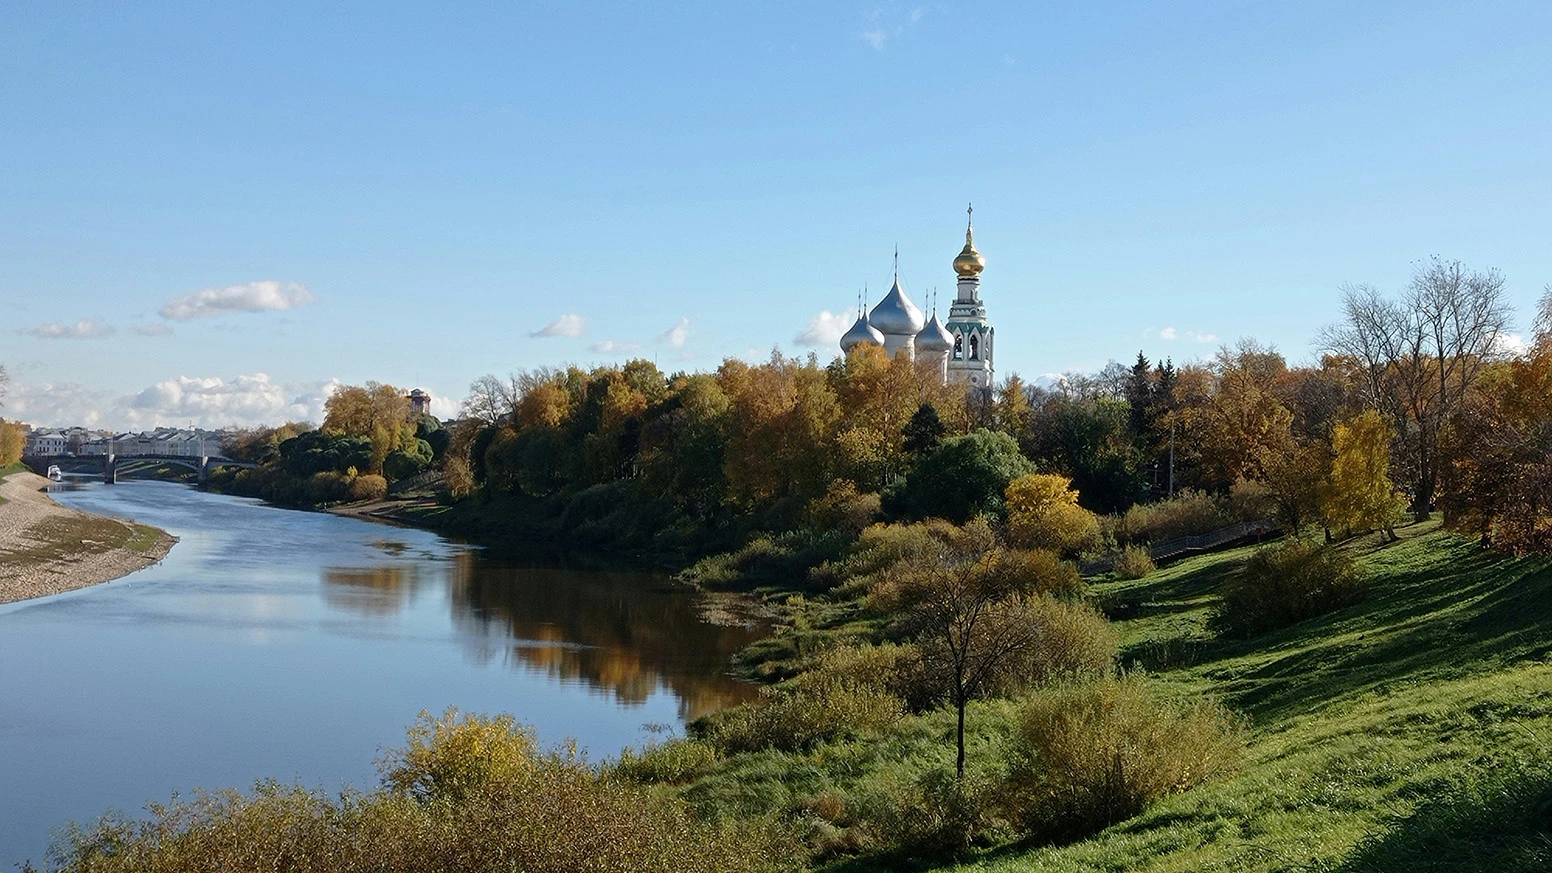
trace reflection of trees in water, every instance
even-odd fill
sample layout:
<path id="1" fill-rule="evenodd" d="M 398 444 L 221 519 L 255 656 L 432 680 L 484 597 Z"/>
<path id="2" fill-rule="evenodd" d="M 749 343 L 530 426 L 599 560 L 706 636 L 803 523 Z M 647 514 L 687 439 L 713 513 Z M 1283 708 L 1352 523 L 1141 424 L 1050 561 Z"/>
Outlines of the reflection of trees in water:
<path id="1" fill-rule="evenodd" d="M 361 567 L 343 567 L 325 568 L 323 572 L 325 602 L 329 605 L 370 616 L 384 616 L 399 612 L 410 600 L 421 581 L 420 566 L 412 563 Z"/>
<path id="2" fill-rule="evenodd" d="M 665 579 L 640 572 L 525 567 L 468 554 L 455 557 L 450 582 L 454 625 L 475 656 L 486 659 L 508 652 L 523 664 L 565 681 L 580 682 L 608 691 L 624 704 L 640 704 L 661 684 L 677 697 L 680 716 L 686 720 L 751 698 L 755 688 L 728 675 L 732 655 L 762 634 L 756 629 L 709 625 L 700 618 L 695 591 L 671 586 Z"/>

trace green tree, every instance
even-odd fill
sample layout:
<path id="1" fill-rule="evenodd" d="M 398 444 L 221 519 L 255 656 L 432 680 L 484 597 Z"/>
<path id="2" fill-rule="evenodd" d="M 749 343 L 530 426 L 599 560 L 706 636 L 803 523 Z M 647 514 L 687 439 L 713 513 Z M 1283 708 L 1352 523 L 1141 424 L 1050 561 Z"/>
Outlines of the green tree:
<path id="1" fill-rule="evenodd" d="M 903 447 L 908 453 L 919 455 L 936 447 L 941 441 L 946 432 L 946 428 L 933 405 L 929 403 L 921 403 L 903 430 Z"/>
<path id="2" fill-rule="evenodd" d="M 981 428 L 967 435 L 947 439 L 926 455 L 909 474 L 886 489 L 882 496 L 884 512 L 892 517 L 914 519 L 937 517 L 961 524 L 978 515 L 1001 517 L 1004 513 L 1004 494 L 1009 483 L 1020 476 L 1034 471 L 1033 465 L 1020 453 L 1017 442 L 1008 434 Z"/>

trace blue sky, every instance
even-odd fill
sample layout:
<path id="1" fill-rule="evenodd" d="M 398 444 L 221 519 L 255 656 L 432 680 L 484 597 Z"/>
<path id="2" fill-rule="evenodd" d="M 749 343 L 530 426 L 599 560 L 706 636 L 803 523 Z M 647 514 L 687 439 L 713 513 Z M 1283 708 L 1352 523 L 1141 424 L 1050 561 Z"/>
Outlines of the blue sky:
<path id="1" fill-rule="evenodd" d="M 1308 360 L 1314 331 L 1333 318 L 1343 282 L 1400 289 L 1417 261 L 1434 254 L 1504 271 L 1523 322 L 1552 273 L 1552 3 L 803 4 L 402 6 L 362 5 L 14 4 L 0 10 L 0 297 L 0 361 L 13 375 L 3 414 L 43 424 L 253 423 L 308 412 L 335 382 L 421 385 L 452 404 L 477 375 L 550 364 L 652 357 L 666 370 L 713 368 L 723 357 L 808 352 L 797 340 L 814 319 L 847 311 L 864 283 L 879 298 L 898 243 L 902 281 L 919 304 L 933 287 L 951 296 L 967 201 L 974 201 L 986 304 L 998 332 L 998 373 L 1030 377 L 1148 356 L 1209 357 L 1219 342 L 1250 335 Z"/>

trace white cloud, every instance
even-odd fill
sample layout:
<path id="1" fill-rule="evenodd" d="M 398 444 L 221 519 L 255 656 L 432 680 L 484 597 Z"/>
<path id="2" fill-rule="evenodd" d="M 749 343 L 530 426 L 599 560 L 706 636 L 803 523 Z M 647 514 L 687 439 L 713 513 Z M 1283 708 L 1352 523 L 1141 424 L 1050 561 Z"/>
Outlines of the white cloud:
<path id="1" fill-rule="evenodd" d="M 610 339 L 606 339 L 599 342 L 591 344 L 589 348 L 594 352 L 599 354 L 622 353 L 631 353 L 640 349 L 640 345 L 636 343 L 621 342 Z"/>
<path id="2" fill-rule="evenodd" d="M 1505 356 L 1517 356 L 1522 354 L 1530 348 L 1530 343 L 1523 335 L 1506 332 L 1499 335 L 1494 347 L 1494 353 Z"/>
<path id="3" fill-rule="evenodd" d="M 798 332 L 793 341 L 797 346 L 816 347 L 836 344 L 844 333 L 851 327 L 856 318 L 856 311 L 852 308 L 836 313 L 825 310 L 810 318 L 804 328 Z"/>
<path id="4" fill-rule="evenodd" d="M 115 333 L 115 327 L 94 319 L 82 319 L 72 324 L 63 324 L 55 322 L 49 322 L 21 332 L 35 337 L 47 339 L 90 339 L 106 337 Z"/>
<path id="5" fill-rule="evenodd" d="M 187 426 L 190 422 L 203 427 L 274 425 L 290 420 L 322 422 L 324 401 L 341 385 L 337 379 L 279 384 L 262 372 L 226 380 L 219 377 L 177 377 L 158 382 L 127 396 L 88 388 L 72 383 L 17 383 L 6 398 L 7 415 L 42 427 L 79 425 L 120 430 L 136 430 L 161 426 Z M 449 411 L 457 404 L 449 397 L 443 404 Z"/>
<path id="6" fill-rule="evenodd" d="M 689 333 L 689 327 L 691 320 L 687 317 L 682 317 L 677 323 L 657 336 L 658 342 L 664 342 L 673 347 L 680 348 L 685 346 Z"/>
<path id="7" fill-rule="evenodd" d="M 141 336 L 152 337 L 159 337 L 173 334 L 173 328 L 169 325 L 162 323 L 147 323 L 149 324 L 131 325 L 129 329 L 130 332 Z"/>
<path id="8" fill-rule="evenodd" d="M 578 337 L 582 335 L 585 329 L 586 319 L 578 314 L 568 313 L 562 315 L 539 330 L 529 333 L 530 337 L 537 338 L 561 336 L 566 337 Z"/>
<path id="9" fill-rule="evenodd" d="M 1217 335 L 1210 333 L 1191 330 L 1181 331 L 1171 325 L 1158 330 L 1157 334 L 1159 338 L 1168 341 L 1173 341 L 1183 337 L 1197 343 L 1210 344 L 1218 341 Z"/>
<path id="10" fill-rule="evenodd" d="M 312 302 L 316 299 L 307 286 L 301 283 L 266 280 L 218 288 L 209 288 L 174 299 L 160 309 L 159 314 L 168 320 L 182 321 L 215 316 L 230 312 L 255 312 L 289 310 Z"/>
<path id="11" fill-rule="evenodd" d="M 865 15 L 860 36 L 874 51 L 883 51 L 890 40 L 904 33 L 905 29 L 918 23 L 926 13 L 925 7 L 918 6 L 905 10 L 894 4 L 876 6 Z"/>

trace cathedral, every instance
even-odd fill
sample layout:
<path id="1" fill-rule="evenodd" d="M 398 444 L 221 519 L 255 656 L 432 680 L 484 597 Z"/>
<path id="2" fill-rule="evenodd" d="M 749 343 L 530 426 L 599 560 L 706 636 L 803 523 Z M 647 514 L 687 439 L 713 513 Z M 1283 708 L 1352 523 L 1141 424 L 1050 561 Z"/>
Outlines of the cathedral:
<path id="1" fill-rule="evenodd" d="M 914 360 L 926 361 L 936 366 L 943 379 L 984 391 L 994 384 L 993 355 L 994 330 L 989 323 L 979 292 L 980 276 L 986 261 L 974 246 L 972 222 L 967 221 L 965 245 L 952 264 L 958 277 L 956 298 L 950 308 L 947 323 L 941 323 L 935 310 L 929 320 L 900 287 L 897 267 L 892 287 L 878 305 L 860 314 L 856 322 L 839 340 L 843 355 L 862 344 L 880 345 L 890 357 L 903 353 Z"/>

